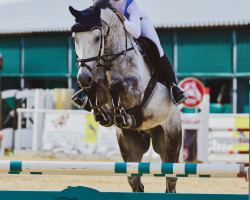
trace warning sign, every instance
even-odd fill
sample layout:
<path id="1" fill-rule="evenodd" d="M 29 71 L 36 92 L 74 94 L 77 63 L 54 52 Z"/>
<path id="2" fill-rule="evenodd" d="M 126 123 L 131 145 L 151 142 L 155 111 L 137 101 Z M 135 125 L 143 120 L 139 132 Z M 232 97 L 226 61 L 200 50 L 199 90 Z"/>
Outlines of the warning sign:
<path id="1" fill-rule="evenodd" d="M 205 94 L 205 89 L 203 85 L 198 79 L 194 78 L 186 78 L 180 83 L 180 87 L 181 87 L 186 91 L 188 95 L 188 99 L 185 100 L 183 104 L 184 104 L 185 107 L 190 108 L 194 108 L 196 107 L 202 102 L 204 94 Z"/>

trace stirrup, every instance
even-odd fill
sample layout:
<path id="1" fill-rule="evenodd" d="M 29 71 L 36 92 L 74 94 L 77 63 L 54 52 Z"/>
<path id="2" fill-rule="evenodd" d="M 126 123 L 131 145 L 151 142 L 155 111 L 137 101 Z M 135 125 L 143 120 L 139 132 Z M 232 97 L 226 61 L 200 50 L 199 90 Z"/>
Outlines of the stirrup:
<path id="1" fill-rule="evenodd" d="M 86 110 L 85 107 L 88 101 L 88 97 L 86 96 L 81 99 L 79 97 L 80 93 L 84 92 L 83 91 L 83 89 L 80 90 L 74 94 L 71 98 L 71 103 L 78 108 Z"/>
<path id="2" fill-rule="evenodd" d="M 173 102 L 174 105 L 177 106 L 184 102 L 188 97 L 187 93 L 181 88 L 177 85 L 173 83 L 171 87 L 170 85 L 170 92 L 171 98 Z M 178 102 L 176 102 L 174 98 L 172 88 L 173 90 L 173 86 L 175 86 L 179 88 L 183 91 L 184 98 L 183 98 Z"/>

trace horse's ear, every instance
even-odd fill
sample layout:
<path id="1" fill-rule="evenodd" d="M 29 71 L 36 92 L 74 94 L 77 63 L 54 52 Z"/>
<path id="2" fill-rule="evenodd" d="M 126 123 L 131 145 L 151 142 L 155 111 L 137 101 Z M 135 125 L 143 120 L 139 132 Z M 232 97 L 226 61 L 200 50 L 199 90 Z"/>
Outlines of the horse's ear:
<path id="1" fill-rule="evenodd" d="M 94 10 L 94 15 L 99 18 L 101 14 L 101 10 L 99 6 L 96 6 Z"/>
<path id="2" fill-rule="evenodd" d="M 76 10 L 71 6 L 69 6 L 69 10 L 73 16 L 77 18 L 77 17 L 81 16 L 81 12 L 77 10 Z"/>

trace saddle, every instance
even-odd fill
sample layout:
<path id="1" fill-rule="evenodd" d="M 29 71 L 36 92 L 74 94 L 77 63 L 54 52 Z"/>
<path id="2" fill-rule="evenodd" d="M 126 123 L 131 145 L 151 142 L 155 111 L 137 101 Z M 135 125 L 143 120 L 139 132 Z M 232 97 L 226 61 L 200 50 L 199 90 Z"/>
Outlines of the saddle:
<path id="1" fill-rule="evenodd" d="M 158 48 L 156 44 L 150 39 L 146 37 L 140 36 L 136 41 L 139 46 L 140 51 L 142 55 L 143 55 L 145 60 L 151 68 L 153 72 L 155 72 L 158 74 L 160 74 L 159 65 L 160 67 L 160 56 Z"/>

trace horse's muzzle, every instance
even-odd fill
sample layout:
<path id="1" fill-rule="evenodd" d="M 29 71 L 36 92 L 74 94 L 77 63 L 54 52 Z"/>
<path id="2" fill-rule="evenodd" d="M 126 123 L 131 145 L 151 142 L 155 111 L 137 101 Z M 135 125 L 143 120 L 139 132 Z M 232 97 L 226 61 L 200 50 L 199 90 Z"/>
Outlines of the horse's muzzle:
<path id="1" fill-rule="evenodd" d="M 80 87 L 85 88 L 89 88 L 91 85 L 93 81 L 92 77 L 91 76 L 77 75 L 77 80 L 80 86 Z"/>

